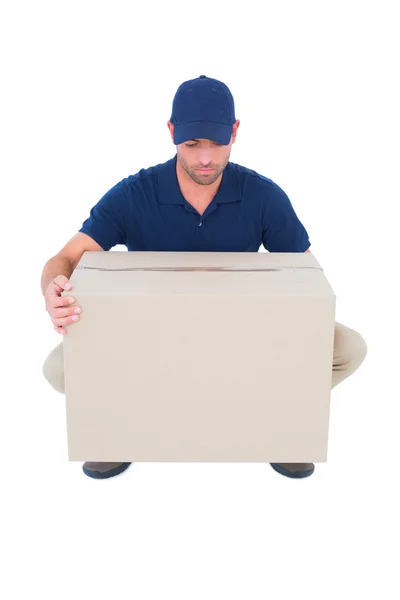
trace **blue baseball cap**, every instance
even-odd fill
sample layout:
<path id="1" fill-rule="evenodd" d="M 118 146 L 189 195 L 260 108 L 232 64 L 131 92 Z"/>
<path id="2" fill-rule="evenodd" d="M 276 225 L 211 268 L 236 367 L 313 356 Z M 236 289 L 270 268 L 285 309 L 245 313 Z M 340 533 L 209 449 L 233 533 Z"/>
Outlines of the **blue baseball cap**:
<path id="1" fill-rule="evenodd" d="M 170 121 L 174 126 L 174 144 L 177 145 L 191 139 L 204 138 L 225 145 L 229 145 L 232 134 L 232 126 L 236 122 L 233 96 L 227 86 L 221 81 L 201 75 L 200 77 L 182 83 L 177 90 L 173 100 L 172 111 Z"/>

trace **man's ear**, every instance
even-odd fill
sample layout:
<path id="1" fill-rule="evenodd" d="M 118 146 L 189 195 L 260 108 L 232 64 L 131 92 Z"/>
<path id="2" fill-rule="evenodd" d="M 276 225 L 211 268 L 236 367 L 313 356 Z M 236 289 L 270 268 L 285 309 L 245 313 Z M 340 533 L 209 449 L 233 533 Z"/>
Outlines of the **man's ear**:
<path id="1" fill-rule="evenodd" d="M 174 125 L 169 121 L 168 120 L 167 125 L 168 126 L 171 136 L 173 142 L 173 137 Z"/>
<path id="2" fill-rule="evenodd" d="M 232 131 L 233 138 L 232 142 L 233 144 L 236 140 L 237 131 L 239 127 L 240 123 L 240 120 L 237 120 L 234 125 L 233 128 L 233 133 Z"/>

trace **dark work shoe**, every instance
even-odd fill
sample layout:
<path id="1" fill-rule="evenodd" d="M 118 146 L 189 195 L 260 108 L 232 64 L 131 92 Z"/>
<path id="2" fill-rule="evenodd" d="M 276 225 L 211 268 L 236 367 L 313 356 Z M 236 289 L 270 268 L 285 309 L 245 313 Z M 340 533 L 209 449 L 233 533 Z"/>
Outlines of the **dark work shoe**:
<path id="1" fill-rule="evenodd" d="M 270 463 L 273 468 L 279 473 L 288 477 L 295 478 L 302 478 L 307 477 L 313 474 L 315 467 L 313 463 Z"/>
<path id="2" fill-rule="evenodd" d="M 85 462 L 82 467 L 83 471 L 86 475 L 90 477 L 99 479 L 103 479 L 115 476 L 121 473 L 127 469 L 132 462 L 125 462 L 121 463 L 115 462 Z"/>

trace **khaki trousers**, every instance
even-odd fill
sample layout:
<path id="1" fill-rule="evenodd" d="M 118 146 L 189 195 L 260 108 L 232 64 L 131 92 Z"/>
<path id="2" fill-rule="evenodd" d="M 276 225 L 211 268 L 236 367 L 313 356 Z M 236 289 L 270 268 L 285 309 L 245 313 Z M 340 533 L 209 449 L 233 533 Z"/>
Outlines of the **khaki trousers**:
<path id="1" fill-rule="evenodd" d="M 334 345 L 334 350 L 332 370 L 332 388 L 351 375 L 358 369 L 366 357 L 367 351 L 367 346 L 363 337 L 356 331 L 342 324 L 336 322 L 335 326 Z M 59 392 L 65 394 L 64 372 L 63 349 L 63 341 L 50 352 L 44 363 L 42 370 L 45 378 L 54 389 Z"/>

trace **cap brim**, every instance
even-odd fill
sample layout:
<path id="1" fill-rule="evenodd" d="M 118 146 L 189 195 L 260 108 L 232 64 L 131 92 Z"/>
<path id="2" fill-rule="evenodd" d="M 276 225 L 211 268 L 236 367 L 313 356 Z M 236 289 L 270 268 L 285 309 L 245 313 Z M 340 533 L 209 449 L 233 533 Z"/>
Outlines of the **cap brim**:
<path id="1" fill-rule="evenodd" d="M 174 124 L 174 144 L 177 145 L 189 140 L 202 138 L 211 140 L 224 145 L 228 145 L 231 140 L 233 125 L 210 122 L 189 122 L 191 123 Z"/>

